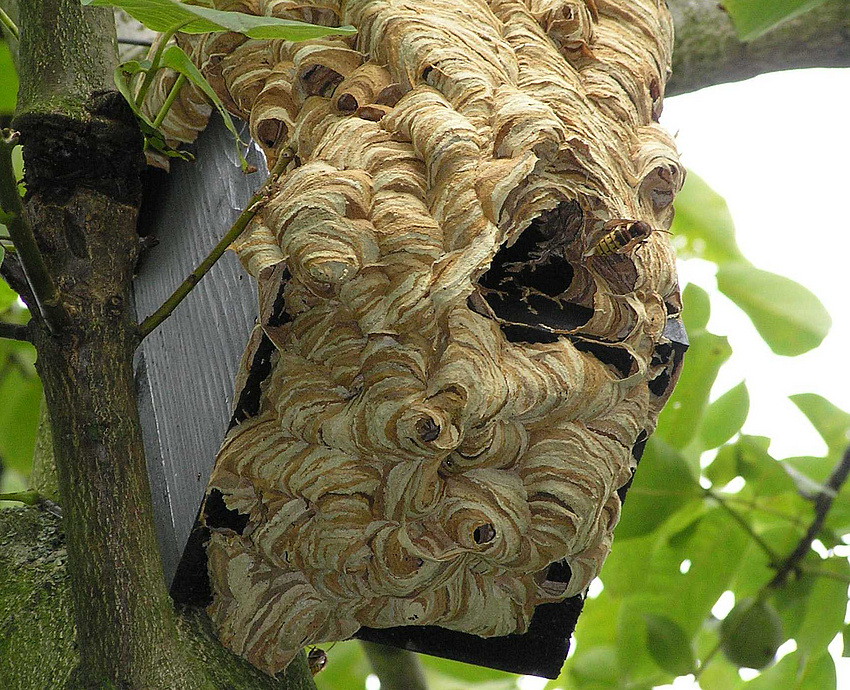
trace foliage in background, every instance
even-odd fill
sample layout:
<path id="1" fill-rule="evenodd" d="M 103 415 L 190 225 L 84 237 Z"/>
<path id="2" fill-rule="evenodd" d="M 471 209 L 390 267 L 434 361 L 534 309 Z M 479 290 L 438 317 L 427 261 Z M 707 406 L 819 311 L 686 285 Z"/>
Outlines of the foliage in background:
<path id="1" fill-rule="evenodd" d="M 560 678 L 546 687 L 577 690 L 640 689 L 669 683 L 675 676 L 695 672 L 704 690 L 834 689 L 835 667 L 825 647 L 843 631 L 850 566 L 832 551 L 850 531 L 850 488 L 840 490 L 818 536 L 824 548 L 807 554 L 797 574 L 778 586 L 771 586 L 778 564 L 792 551 L 813 520 L 813 500 L 845 450 L 850 432 L 850 416 L 819 396 L 804 392 L 791 398 L 827 443 L 827 455 L 776 459 L 769 454 L 769 439 L 740 434 L 750 403 L 743 381 L 710 403 L 714 380 L 732 353 L 726 338 L 709 332 L 710 295 L 692 284 L 684 290 L 685 318 L 691 343 L 681 380 L 647 448 L 616 533 L 615 545 L 578 625 L 575 649 Z M 739 251 L 726 204 L 693 173 L 676 203 L 675 241 L 682 258 L 697 257 L 717 264 L 718 289 L 747 313 L 759 335 L 776 354 L 795 356 L 818 346 L 830 327 L 829 317 L 816 297 L 797 283 L 755 267 Z M 34 350 L 29 344 L 0 338 L 0 493 L 24 489 L 32 454 L 41 389 L 33 368 Z M 513 675 L 422 656 L 431 689 L 509 690 L 518 687 Z M 743 38 L 754 38 L 775 23 L 818 4 L 818 0 L 784 0 L 772 3 L 725 0 L 724 4 Z M 356 642 L 327 645 L 330 663 L 315 679 L 323 690 L 362 690 L 370 669 Z M 0 41 L 0 119 L 11 116 L 17 87 L 7 46 Z M 794 639 L 797 648 L 752 680 L 743 682 L 733 661 L 760 664 L 786 639 Z M 11 290 L 0 281 L 0 321 L 22 324 L 30 317 Z M 731 606 L 732 597 L 739 607 L 723 623 L 711 613 L 721 596 Z M 164 4 L 143 0 L 123 3 L 139 6 Z"/>
<path id="2" fill-rule="evenodd" d="M 0 493 L 11 493 L 25 489 L 31 465 L 41 394 L 41 385 L 34 368 L 35 349 L 28 343 L 0 338 Z M 0 124 L 8 122 L 14 110 L 18 87 L 18 81 L 8 44 L 0 39 Z M 0 279 L 0 322 L 22 325 L 28 321 L 29 313 L 6 283 Z M 0 264 L 10 246 L 3 238 L 8 237 L 6 227 L 0 221 Z M 23 163 L 18 146 L 14 160 L 16 174 L 22 178 Z M 0 500 L 0 506 L 8 505 Z"/>
<path id="3" fill-rule="evenodd" d="M 750 41 L 766 33 L 776 25 L 801 14 L 823 3 L 823 0 L 722 0 L 721 7 L 726 10 L 732 19 L 735 28 L 742 40 Z"/>

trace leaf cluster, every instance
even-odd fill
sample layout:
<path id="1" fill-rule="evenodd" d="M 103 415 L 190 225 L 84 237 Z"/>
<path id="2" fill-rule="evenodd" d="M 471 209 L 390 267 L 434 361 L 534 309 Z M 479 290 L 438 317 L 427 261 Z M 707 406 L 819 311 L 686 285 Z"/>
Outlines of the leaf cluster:
<path id="1" fill-rule="evenodd" d="M 847 558 L 834 552 L 850 529 L 850 488 L 840 489 L 817 536 L 823 548 L 812 550 L 793 568 L 794 578 L 777 585 L 771 580 L 815 519 L 815 499 L 848 446 L 850 416 L 816 394 L 799 394 L 791 398 L 828 445 L 826 456 L 777 459 L 770 454 L 770 439 L 741 433 L 749 411 L 749 394 L 744 381 L 711 400 L 717 374 L 733 353 L 727 339 L 709 331 L 710 295 L 695 285 L 687 285 L 683 295 L 683 315 L 690 341 L 681 378 L 651 437 L 624 506 L 612 550 L 577 626 L 575 654 L 568 662 L 561 677 L 547 687 L 577 690 L 656 687 L 693 673 L 704 690 L 758 690 L 762 688 L 834 689 L 836 669 L 826 647 L 843 628 L 850 571 Z M 718 288 L 748 315 L 758 333 L 775 353 L 793 357 L 819 345 L 829 329 L 830 318 L 817 298 L 800 284 L 754 267 L 738 249 L 732 221 L 724 201 L 692 172 L 678 199 L 673 229 L 680 256 L 701 258 L 716 264 Z M 756 678 L 744 681 L 738 667 L 767 667 Z M 789 653 L 773 664 L 777 648 L 791 640 Z M 717 602 L 737 602 L 731 613 Z"/>
<path id="2" fill-rule="evenodd" d="M 154 150 L 165 156 L 193 160 L 192 153 L 172 148 L 160 127 L 184 85 L 188 82 L 199 88 L 221 115 L 225 124 L 236 142 L 238 155 L 243 172 L 253 172 L 241 151 L 245 146 L 221 100 L 209 83 L 179 45 L 167 43 L 176 33 L 202 34 L 232 31 L 254 39 L 280 39 L 290 41 L 301 41 L 331 35 L 350 35 L 356 32 L 352 26 L 334 27 L 320 26 L 276 17 L 252 15 L 236 11 L 226 11 L 169 0 L 80 0 L 83 5 L 120 8 L 148 28 L 162 33 L 156 48 L 149 59 L 127 61 L 119 65 L 114 76 L 116 86 L 134 112 L 145 137 L 145 148 Z M 142 111 L 142 104 L 157 73 L 166 69 L 173 70 L 178 76 L 155 118 L 152 122 Z M 132 81 L 137 74 L 142 76 L 138 90 L 134 93 Z"/>

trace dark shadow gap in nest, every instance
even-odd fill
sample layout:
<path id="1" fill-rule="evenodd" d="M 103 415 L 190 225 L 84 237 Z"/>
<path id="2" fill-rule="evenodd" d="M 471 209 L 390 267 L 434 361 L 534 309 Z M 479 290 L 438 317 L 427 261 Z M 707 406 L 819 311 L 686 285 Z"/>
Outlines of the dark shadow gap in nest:
<path id="1" fill-rule="evenodd" d="M 470 307 L 481 314 L 498 319 L 505 336 L 510 342 L 543 343 L 557 342 L 559 332 L 572 331 L 587 323 L 593 315 L 593 309 L 561 297 L 568 291 L 573 281 L 575 269 L 567 258 L 569 248 L 579 239 L 584 221 L 584 213 L 577 201 L 567 201 L 535 218 L 512 245 L 502 247 L 495 255 L 489 268 L 478 281 L 479 293 L 487 305 L 487 310 L 475 306 L 475 300 L 470 301 Z"/>

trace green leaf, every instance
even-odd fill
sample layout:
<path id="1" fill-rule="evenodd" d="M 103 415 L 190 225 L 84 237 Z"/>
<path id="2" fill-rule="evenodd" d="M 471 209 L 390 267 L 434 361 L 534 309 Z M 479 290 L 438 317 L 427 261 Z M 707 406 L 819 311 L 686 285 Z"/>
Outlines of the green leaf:
<path id="1" fill-rule="evenodd" d="M 742 690 L 834 690 L 836 686 L 836 676 L 834 663 L 829 653 L 824 650 L 814 655 L 806 655 L 798 650 L 781 659 L 776 665 L 766 670 L 758 677 L 742 686 Z"/>
<path id="2" fill-rule="evenodd" d="M 811 393 L 791 395 L 789 398 L 808 419 L 827 445 L 830 455 L 838 457 L 842 455 L 850 442 L 850 415 L 819 395 Z"/>
<path id="3" fill-rule="evenodd" d="M 255 39 L 282 39 L 290 41 L 300 41 L 332 35 L 353 35 L 357 30 L 350 26 L 336 27 L 317 26 L 297 21 L 211 9 L 206 7 L 184 4 L 170 0 L 81 0 L 83 5 L 120 8 L 149 28 L 155 31 L 164 32 L 182 24 L 180 32 L 192 34 L 228 31 L 234 31 Z"/>
<path id="4" fill-rule="evenodd" d="M 659 667 L 676 676 L 686 675 L 694 670 L 695 662 L 690 639 L 680 625 L 666 617 L 650 614 L 643 614 L 647 629 L 647 647 L 650 654 Z"/>
<path id="5" fill-rule="evenodd" d="M 797 677 L 797 670 L 800 660 L 798 652 L 794 652 L 782 658 L 778 663 L 762 672 L 758 677 L 743 685 L 742 690 L 794 690 Z"/>
<path id="6" fill-rule="evenodd" d="M 740 450 L 737 444 L 727 444 L 719 449 L 714 459 L 704 472 L 705 477 L 711 481 L 713 487 L 723 487 L 738 475 L 738 455 Z"/>
<path id="7" fill-rule="evenodd" d="M 653 531 L 669 517 L 689 502 L 700 496 L 700 490 L 696 480 L 682 455 L 656 436 L 652 436 L 647 443 L 644 454 L 636 473 L 634 482 L 628 491 L 620 521 L 616 529 L 616 537 L 617 541 L 641 536 Z"/>
<path id="8" fill-rule="evenodd" d="M 749 493 L 756 496 L 773 496 L 784 492 L 791 493 L 795 491 L 795 483 L 783 468 L 782 464 L 772 457 L 768 451 L 770 439 L 765 437 L 744 435 L 737 441 L 738 452 L 737 456 L 738 464 L 738 474 L 747 481 Z"/>
<path id="9" fill-rule="evenodd" d="M 17 73 L 14 66 L 8 44 L 4 41 L 0 41 L 0 115 L 12 115 L 16 105 L 18 86 L 18 80 Z"/>
<path id="10" fill-rule="evenodd" d="M 660 436 L 675 448 L 685 448 L 700 428 L 702 418 L 708 404 L 709 394 L 721 366 L 731 356 L 731 349 L 726 338 L 703 330 L 689 333 L 690 346 L 685 358 L 681 375 L 673 394 L 660 414 L 656 434 Z"/>
<path id="11" fill-rule="evenodd" d="M 680 258 L 701 258 L 719 264 L 741 260 L 743 257 L 736 243 L 734 225 L 725 200 L 712 189 L 695 173 L 688 171 L 685 183 L 674 202 L 675 214 L 671 230 L 674 236 L 674 243 Z"/>
<path id="12" fill-rule="evenodd" d="M 2 313 L 13 305 L 16 301 L 18 297 L 17 293 L 12 290 L 4 280 L 0 279 L 0 313 Z"/>
<path id="13" fill-rule="evenodd" d="M 141 61 L 133 60 L 125 61 L 119 65 L 119 70 L 124 73 L 129 74 L 135 74 L 143 72 L 146 72 L 151 69 L 152 65 L 150 60 L 145 59 Z"/>
<path id="14" fill-rule="evenodd" d="M 617 657 L 616 648 L 606 645 L 587 648 L 581 652 L 577 651 L 569 667 L 570 672 L 577 680 L 586 684 L 591 683 L 609 684 L 614 687 L 619 687 L 617 667 Z"/>
<path id="15" fill-rule="evenodd" d="M 829 652 L 824 650 L 806 657 L 801 674 L 798 678 L 796 687 L 800 690 L 835 690 L 837 681 L 835 664 Z"/>
<path id="16" fill-rule="evenodd" d="M 30 472 L 38 419 L 39 407 L 42 392 L 40 381 L 36 376 L 23 374 L 20 364 L 10 362 L 10 358 L 17 357 L 17 353 L 10 353 L 0 367 L 5 373 L 0 381 L 0 398 L 3 402 L 0 406 L 0 452 L 4 465 L 17 471 L 26 476 Z M 27 345 L 22 345 L 20 349 L 31 348 Z"/>
<path id="17" fill-rule="evenodd" d="M 729 15 L 741 40 L 749 41 L 759 37 L 781 23 L 821 4 L 825 0 L 723 0 L 722 7 Z"/>
<path id="18" fill-rule="evenodd" d="M 116 87 L 130 107 L 133 112 L 143 125 L 142 130 L 146 135 L 150 132 L 156 132 L 152 122 L 143 114 L 136 104 L 130 85 L 125 75 L 134 73 L 132 62 L 122 63 L 117 66 L 113 73 L 113 81 Z"/>
<path id="19" fill-rule="evenodd" d="M 505 681 L 514 679 L 515 675 L 502 671 L 482 667 L 442 658 L 426 655 L 419 656 L 422 667 L 429 676 L 433 673 L 465 682 L 467 686 L 485 682 Z M 433 685 L 429 683 L 429 689 Z"/>
<path id="20" fill-rule="evenodd" d="M 683 323 L 687 332 L 692 333 L 706 328 L 710 317 L 710 299 L 707 292 L 695 284 L 688 283 L 683 292 L 683 308 L 682 317 Z"/>
<path id="21" fill-rule="evenodd" d="M 201 89 L 212 102 L 221 115 L 225 125 L 235 139 L 240 164 L 243 172 L 248 172 L 249 165 L 242 152 L 241 148 L 246 145 L 240 138 L 230 115 L 225 108 L 223 103 L 217 94 L 184 51 L 178 45 L 169 45 L 162 54 L 162 65 L 170 68 L 183 75 L 190 81 Z"/>
<path id="22" fill-rule="evenodd" d="M 668 583 L 666 592 L 670 614 L 687 630 L 695 630 L 705 619 L 721 594 L 728 589 L 742 563 L 751 539 L 737 522 L 730 517 L 727 512 L 718 507 L 710 510 L 700 521 L 695 534 L 683 545 L 673 551 L 674 561 L 679 562 L 685 558 L 691 560 L 691 567 L 686 574 L 675 573 L 675 578 Z"/>
<path id="23" fill-rule="evenodd" d="M 731 588 L 735 593 L 736 597 L 740 598 L 756 596 L 765 583 L 770 581 L 775 574 L 775 566 L 760 545 L 751 540 Z M 774 527 L 758 532 L 761 539 L 777 554 L 784 555 L 792 552 L 802 535 L 802 530 L 788 524 L 779 524 Z M 748 515 L 758 514 L 756 510 Z M 741 509 L 733 504 L 733 508 Z"/>
<path id="24" fill-rule="evenodd" d="M 848 587 L 846 582 L 822 576 L 816 576 L 806 598 L 803 617 L 799 627 L 794 633 L 798 648 L 801 652 L 814 654 L 825 648 L 843 628 L 845 611 L 847 607 L 847 593 Z M 850 568 L 846 558 L 833 558 L 822 561 L 812 559 L 805 562 L 837 575 L 845 577 L 850 575 Z"/>
<path id="25" fill-rule="evenodd" d="M 718 288 L 749 316 L 758 332 L 774 353 L 789 356 L 799 355 L 818 346 L 827 334 L 831 325 L 831 319 L 825 308 L 815 295 L 807 289 L 789 278 L 758 269 L 745 262 L 721 264 L 717 274 Z"/>
<path id="26" fill-rule="evenodd" d="M 746 420 L 749 409 L 749 395 L 744 381 L 725 393 L 714 402 L 709 405 L 702 419 L 699 436 L 699 440 L 703 449 L 712 449 L 720 446 L 738 433 Z"/>

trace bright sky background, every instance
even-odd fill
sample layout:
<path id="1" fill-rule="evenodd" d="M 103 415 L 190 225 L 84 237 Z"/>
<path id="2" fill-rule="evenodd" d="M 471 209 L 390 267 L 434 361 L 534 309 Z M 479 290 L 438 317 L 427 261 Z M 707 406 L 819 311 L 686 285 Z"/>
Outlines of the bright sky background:
<path id="1" fill-rule="evenodd" d="M 676 136 L 683 163 L 706 180 L 727 201 L 736 225 L 738 243 L 745 256 L 760 268 L 793 278 L 815 292 L 833 317 L 833 328 L 820 348 L 796 358 L 774 356 L 757 335 L 746 316 L 722 295 L 712 293 L 712 318 L 708 327 L 715 333 L 728 336 L 734 353 L 729 363 L 723 367 L 713 398 L 745 378 L 752 400 L 745 432 L 770 436 L 773 456 L 821 455 L 826 446 L 786 396 L 794 393 L 815 392 L 850 412 L 850 369 L 846 361 L 850 340 L 850 314 L 845 306 L 850 293 L 850 212 L 845 205 L 850 195 L 850 137 L 847 129 L 850 116 L 850 70 L 819 69 L 769 74 L 744 82 L 719 86 L 666 100 L 661 123 Z M 681 282 L 693 282 L 709 290 L 715 287 L 713 265 L 691 260 L 680 264 Z"/>
<path id="2" fill-rule="evenodd" d="M 825 444 L 786 396 L 803 392 L 816 392 L 850 413 L 850 310 L 845 306 L 850 295 L 850 212 L 845 205 L 850 199 L 850 70 L 821 69 L 769 74 L 744 82 L 715 87 L 665 101 L 662 124 L 676 135 L 682 161 L 726 199 L 736 225 L 738 243 L 745 256 L 758 267 L 789 277 L 811 289 L 827 307 L 834 322 L 830 333 L 818 349 L 794 359 L 773 355 L 757 334 L 746 316 L 715 290 L 714 266 L 700 261 L 679 262 L 680 283 L 693 282 L 712 292 L 712 316 L 708 329 L 728 337 L 733 350 L 732 358 L 723 368 L 711 397 L 715 398 L 745 378 L 752 402 L 744 432 L 770 436 L 773 457 L 825 454 Z M 838 688 L 850 688 L 850 660 L 840 658 L 841 643 L 830 645 L 837 662 Z M 693 687 L 684 677 L 674 686 L 679 690 Z"/>

